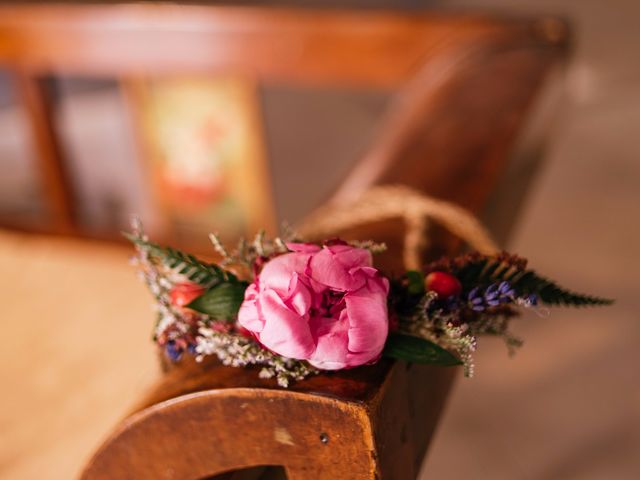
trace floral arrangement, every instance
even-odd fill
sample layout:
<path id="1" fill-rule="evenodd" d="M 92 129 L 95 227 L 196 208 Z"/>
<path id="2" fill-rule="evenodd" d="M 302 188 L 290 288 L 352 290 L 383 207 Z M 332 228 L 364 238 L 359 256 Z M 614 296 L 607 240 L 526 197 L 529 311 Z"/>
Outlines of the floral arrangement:
<path id="1" fill-rule="evenodd" d="M 585 306 L 611 304 L 610 300 L 574 293 L 528 269 L 526 260 L 507 253 L 492 255 L 469 253 L 453 258 L 445 258 L 396 277 L 388 277 L 374 266 L 374 255 L 384 249 L 384 245 L 368 242 L 347 242 L 334 238 L 320 243 L 304 243 L 293 238 L 268 240 L 262 233 L 251 243 L 242 240 L 231 254 L 213 234 L 213 246 L 222 259 L 219 263 L 209 263 L 187 253 L 149 241 L 138 223 L 127 236 L 137 247 L 136 263 L 157 304 L 158 318 L 153 339 L 171 361 L 177 362 L 185 355 L 193 355 L 197 361 L 214 354 L 224 364 L 238 367 L 256 365 L 261 367 L 259 375 L 265 378 L 275 377 L 280 386 L 287 387 L 290 383 L 320 372 L 352 368 L 377 362 L 382 356 L 414 362 L 446 366 L 463 365 L 466 376 L 473 375 L 473 357 L 479 335 L 496 335 L 504 338 L 511 352 L 523 343 L 509 332 L 510 321 L 522 309 L 541 309 L 545 305 Z"/>

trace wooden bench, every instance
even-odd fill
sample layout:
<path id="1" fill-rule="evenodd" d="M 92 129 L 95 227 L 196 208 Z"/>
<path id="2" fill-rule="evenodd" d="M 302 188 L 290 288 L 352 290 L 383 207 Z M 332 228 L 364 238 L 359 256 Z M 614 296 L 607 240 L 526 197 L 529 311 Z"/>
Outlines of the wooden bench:
<path id="1" fill-rule="evenodd" d="M 487 201 L 501 179 L 528 110 L 551 70 L 567 51 L 567 26 L 555 18 L 528 19 L 491 18 L 484 16 L 232 8 L 158 5 L 84 6 L 0 7 L 0 62 L 16 70 L 36 135 L 49 199 L 58 231 L 74 230 L 71 196 L 47 109 L 48 99 L 39 79 L 51 73 L 106 74 L 126 79 L 138 74 L 235 72 L 260 82 L 283 81 L 314 85 L 391 88 L 397 91 L 374 144 L 335 193 L 335 199 L 347 199 L 378 183 L 402 183 L 482 213 Z M 224 367 L 212 360 L 199 364 L 187 361 L 168 369 L 159 384 L 145 395 L 138 408 L 117 427 L 87 465 L 82 479 L 160 479 L 251 478 L 234 470 L 260 466 L 253 478 L 274 478 L 274 465 L 283 467 L 288 479 L 416 479 L 456 370 L 382 361 L 372 366 L 309 378 L 283 391 L 271 380 L 258 379 L 256 371 Z M 349 234 L 388 242 L 390 249 L 381 265 L 399 271 L 400 224 L 385 222 Z M 457 251 L 459 243 L 435 231 L 431 254 Z"/>

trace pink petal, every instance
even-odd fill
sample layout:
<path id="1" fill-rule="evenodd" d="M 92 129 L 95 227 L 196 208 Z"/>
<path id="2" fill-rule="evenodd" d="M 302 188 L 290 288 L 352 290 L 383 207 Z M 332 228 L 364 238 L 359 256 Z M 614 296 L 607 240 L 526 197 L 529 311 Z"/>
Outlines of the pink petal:
<path id="1" fill-rule="evenodd" d="M 300 277 L 297 273 L 293 273 L 291 279 L 288 291 L 289 292 L 288 296 L 284 299 L 284 303 L 290 308 L 295 311 L 298 315 L 302 316 L 306 314 L 312 306 L 312 295 L 306 285 L 301 281 Z"/>
<path id="2" fill-rule="evenodd" d="M 348 338 L 347 333 L 348 323 L 342 315 L 340 319 L 335 318 L 319 317 L 312 319 L 313 336 L 317 338 L 317 346 L 315 351 L 308 359 L 309 363 L 317 368 L 324 370 L 335 370 L 345 368 L 349 366 L 347 359 L 348 352 L 347 348 Z"/>
<path id="3" fill-rule="evenodd" d="M 357 248 L 347 245 L 332 245 L 334 246 L 325 247 L 332 252 L 335 260 L 348 270 L 357 267 L 370 267 L 372 264 L 372 256 L 370 251 L 361 248 Z"/>
<path id="4" fill-rule="evenodd" d="M 291 278 L 294 273 L 303 274 L 308 264 L 309 255 L 301 253 L 289 253 L 278 256 L 267 262 L 264 267 L 259 276 L 261 288 L 268 288 L 276 290 L 283 298 L 288 294 Z"/>
<path id="5" fill-rule="evenodd" d="M 314 307 L 319 308 L 322 301 L 322 295 L 328 288 L 327 286 L 315 280 L 309 276 L 310 272 L 309 271 L 305 278 L 311 288 L 314 300 Z"/>
<path id="6" fill-rule="evenodd" d="M 380 290 L 378 280 L 374 279 L 358 291 L 348 293 L 345 297 L 349 326 L 348 332 L 349 338 L 348 347 L 350 352 L 365 354 L 363 358 L 369 356 L 361 363 L 366 363 L 378 355 L 382 350 L 388 334 L 388 316 L 386 291 Z"/>
<path id="7" fill-rule="evenodd" d="M 257 293 L 257 288 L 254 282 L 245 291 L 245 298 L 239 309 L 238 316 L 238 323 L 248 330 L 255 332 L 260 332 L 265 322 L 260 318 L 256 303 Z"/>
<path id="8" fill-rule="evenodd" d="M 372 267 L 357 267 L 349 271 L 349 274 L 355 277 L 360 277 L 363 279 L 363 283 L 367 283 L 367 288 L 373 293 L 381 293 L 387 296 L 389 291 L 389 280 L 381 274 L 378 270 Z"/>
<path id="9" fill-rule="evenodd" d="M 320 283 L 336 290 L 347 291 L 357 289 L 361 287 L 363 283 L 362 278 L 354 279 L 343 265 L 334 258 L 334 255 L 329 248 L 325 248 L 320 251 L 311 257 L 309 264 L 311 278 Z"/>
<path id="10" fill-rule="evenodd" d="M 305 253 L 315 253 L 321 249 L 321 247 L 317 245 L 310 243 L 287 242 L 286 245 L 288 249 L 294 252 Z"/>
<path id="11" fill-rule="evenodd" d="M 255 300 L 251 301 L 244 301 L 241 306 L 238 313 L 238 323 L 247 330 L 258 333 L 263 329 L 264 321 L 260 317 Z"/>
<path id="12" fill-rule="evenodd" d="M 315 348 L 315 343 L 311 335 L 307 318 L 301 316 L 286 306 L 274 290 L 263 290 L 259 296 L 259 305 L 260 315 L 265 321 L 264 326 L 259 335 L 260 342 L 274 352 L 289 358 L 300 359 L 306 359 L 312 354 Z"/>

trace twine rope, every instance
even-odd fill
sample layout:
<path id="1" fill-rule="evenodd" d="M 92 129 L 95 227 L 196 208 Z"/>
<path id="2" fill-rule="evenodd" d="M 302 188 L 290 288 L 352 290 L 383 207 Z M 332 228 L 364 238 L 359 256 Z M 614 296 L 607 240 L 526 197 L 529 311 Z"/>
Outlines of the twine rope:
<path id="1" fill-rule="evenodd" d="M 406 225 L 404 236 L 403 259 L 407 269 L 420 269 L 422 262 L 422 254 L 427 246 L 427 229 L 430 221 L 440 224 L 453 234 L 463 240 L 472 248 L 483 254 L 492 255 L 499 251 L 490 234 L 477 218 L 465 209 L 449 202 L 430 197 L 406 186 L 398 185 L 387 185 L 374 187 L 366 191 L 354 201 L 345 205 L 330 203 L 317 209 L 298 226 L 298 230 L 302 235 L 312 238 L 325 238 L 346 229 L 394 218 L 402 218 Z"/>

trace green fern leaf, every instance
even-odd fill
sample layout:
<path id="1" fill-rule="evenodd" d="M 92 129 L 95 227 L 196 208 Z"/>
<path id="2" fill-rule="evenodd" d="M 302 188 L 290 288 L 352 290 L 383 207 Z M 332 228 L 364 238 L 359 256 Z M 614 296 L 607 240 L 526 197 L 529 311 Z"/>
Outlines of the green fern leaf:
<path id="1" fill-rule="evenodd" d="M 554 282 L 546 278 L 539 276 L 532 270 L 528 270 L 520 275 L 513 278 L 511 284 L 517 295 L 523 295 L 536 294 L 542 303 L 549 305 L 585 306 L 611 305 L 613 300 L 578 293 L 562 288 Z"/>
<path id="2" fill-rule="evenodd" d="M 127 238 L 139 248 L 147 252 L 152 256 L 158 258 L 164 265 L 180 274 L 184 275 L 189 280 L 206 287 L 210 287 L 225 282 L 229 282 L 233 283 L 238 282 L 237 277 L 231 273 L 214 264 L 203 261 L 192 255 L 170 247 L 165 247 L 128 233 L 122 233 Z"/>
<path id="3" fill-rule="evenodd" d="M 554 282 L 538 275 L 532 270 L 526 270 L 513 265 L 500 258 L 484 256 L 470 261 L 452 273 L 461 281 L 464 295 L 476 287 L 485 288 L 490 285 L 506 281 L 510 283 L 517 296 L 522 297 L 533 294 L 537 295 L 540 301 L 548 305 L 586 306 L 608 305 L 614 302 L 608 299 L 576 293 L 561 287 Z"/>

